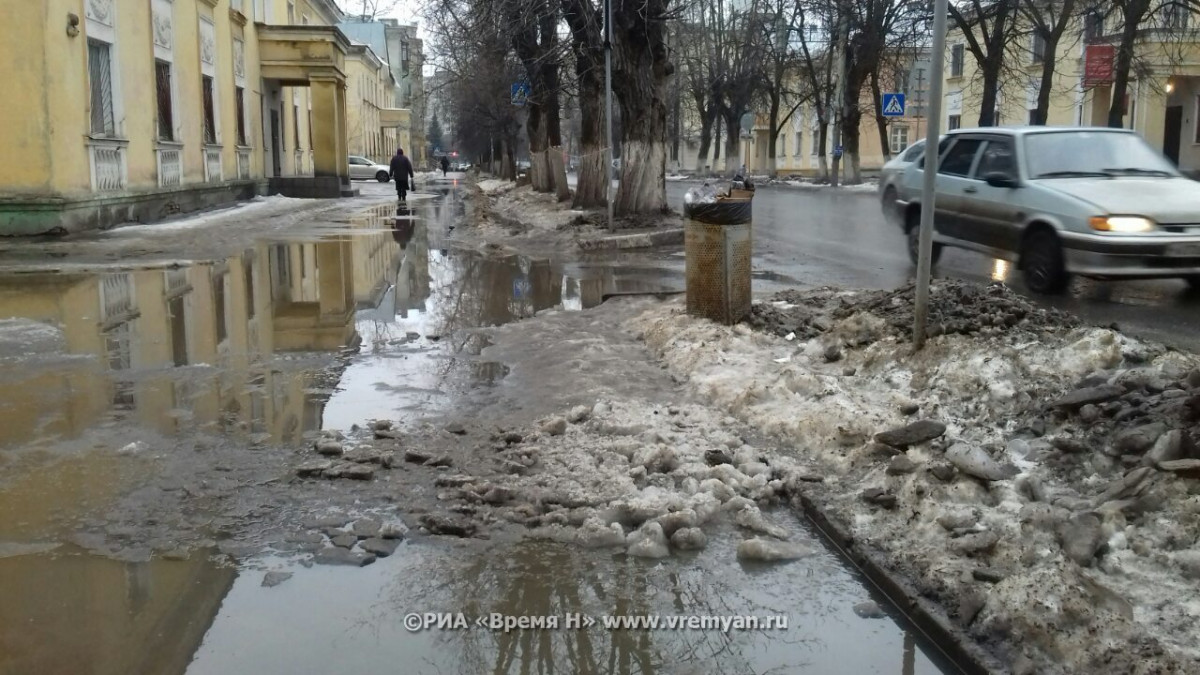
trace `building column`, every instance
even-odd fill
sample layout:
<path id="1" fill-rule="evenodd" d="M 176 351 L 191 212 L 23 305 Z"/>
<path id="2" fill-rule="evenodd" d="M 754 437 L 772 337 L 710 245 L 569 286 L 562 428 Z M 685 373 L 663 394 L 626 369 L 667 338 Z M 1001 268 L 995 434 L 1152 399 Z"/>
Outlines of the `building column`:
<path id="1" fill-rule="evenodd" d="M 342 315 L 351 310 L 353 301 L 352 297 L 353 291 L 347 278 L 350 274 L 347 248 L 349 244 L 338 238 L 319 241 L 315 246 L 315 252 L 318 281 L 317 295 L 321 316 Z"/>
<path id="2" fill-rule="evenodd" d="M 314 177 L 337 177 L 342 184 L 349 184 L 348 163 L 345 134 L 343 85 L 336 79 L 314 79 L 310 81 L 312 99 L 312 113 L 311 117 L 313 150 Z"/>
<path id="3" fill-rule="evenodd" d="M 349 133 L 347 117 L 347 85 L 340 83 L 336 91 L 338 99 L 337 116 L 337 134 L 340 144 L 339 155 L 342 169 L 341 180 L 343 187 L 350 188 L 351 184 L 348 174 Z"/>

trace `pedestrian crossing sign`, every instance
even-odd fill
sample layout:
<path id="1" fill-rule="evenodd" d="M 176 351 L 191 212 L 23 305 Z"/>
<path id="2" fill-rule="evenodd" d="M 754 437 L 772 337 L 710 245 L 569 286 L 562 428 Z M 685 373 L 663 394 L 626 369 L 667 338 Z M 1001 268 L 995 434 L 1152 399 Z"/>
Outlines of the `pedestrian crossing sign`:
<path id="1" fill-rule="evenodd" d="M 882 95 L 883 117 L 903 117 L 905 114 L 905 93 L 885 93 Z"/>

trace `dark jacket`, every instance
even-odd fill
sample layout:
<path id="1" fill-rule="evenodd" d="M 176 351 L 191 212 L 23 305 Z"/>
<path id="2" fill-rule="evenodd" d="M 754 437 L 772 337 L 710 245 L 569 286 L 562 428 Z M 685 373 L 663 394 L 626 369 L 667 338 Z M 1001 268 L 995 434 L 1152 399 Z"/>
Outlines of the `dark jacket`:
<path id="1" fill-rule="evenodd" d="M 446 157 L 442 157 L 440 162 L 441 166 L 444 171 L 448 168 L 450 163 L 448 159 Z"/>
<path id="2" fill-rule="evenodd" d="M 391 177 L 398 181 L 404 181 L 414 176 L 413 166 L 407 156 L 400 154 L 395 154 L 390 161 L 390 169 Z"/>

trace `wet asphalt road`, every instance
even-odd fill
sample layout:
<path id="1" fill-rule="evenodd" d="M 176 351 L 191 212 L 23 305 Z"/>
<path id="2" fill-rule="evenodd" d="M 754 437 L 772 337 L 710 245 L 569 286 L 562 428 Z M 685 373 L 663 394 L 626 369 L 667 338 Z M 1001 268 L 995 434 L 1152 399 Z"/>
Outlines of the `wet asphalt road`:
<path id="1" fill-rule="evenodd" d="M 831 285 L 887 289 L 901 285 L 916 274 L 907 256 L 903 237 L 898 228 L 885 223 L 875 193 L 765 187 L 758 190 L 754 203 L 755 269 L 775 276 L 778 280 L 806 285 Z M 1193 352 L 1200 351 L 1200 293 L 1190 290 L 1182 280 L 1164 280 L 1112 282 L 1075 278 L 1067 294 L 1060 297 L 1031 296 L 1019 274 L 1004 263 L 974 252 L 946 249 L 934 275 L 983 282 L 1002 281 L 1048 305 L 1070 311 L 1089 323 L 1101 325 L 1116 323 L 1126 332 Z M 685 192 L 695 184 L 671 182 L 666 186 L 671 207 L 681 209 Z"/>

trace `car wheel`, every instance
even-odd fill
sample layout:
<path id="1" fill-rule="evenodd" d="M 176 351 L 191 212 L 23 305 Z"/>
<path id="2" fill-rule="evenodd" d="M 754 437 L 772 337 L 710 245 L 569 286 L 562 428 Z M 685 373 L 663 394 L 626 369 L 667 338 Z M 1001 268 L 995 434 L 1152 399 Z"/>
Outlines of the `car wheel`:
<path id="1" fill-rule="evenodd" d="M 1022 246 L 1020 260 L 1026 284 L 1033 292 L 1041 294 L 1059 294 L 1066 288 L 1069 278 L 1065 268 L 1062 249 L 1059 238 L 1052 232 L 1042 228 L 1027 235 Z"/>
<path id="2" fill-rule="evenodd" d="M 919 264 L 920 228 L 920 212 L 915 210 L 908 214 L 906 232 L 908 254 L 912 263 L 914 266 Z M 936 265 L 940 258 L 942 251 L 943 245 L 935 242 L 932 244 L 931 257 L 931 265 Z"/>
<path id="3" fill-rule="evenodd" d="M 376 175 L 376 179 L 381 183 L 385 183 L 389 182 L 390 178 L 389 174 L 383 171 L 379 171 Z"/>

